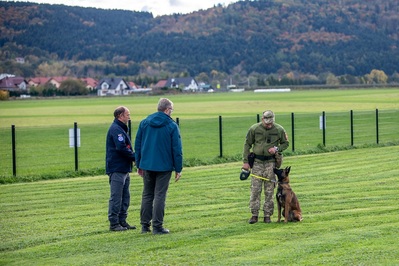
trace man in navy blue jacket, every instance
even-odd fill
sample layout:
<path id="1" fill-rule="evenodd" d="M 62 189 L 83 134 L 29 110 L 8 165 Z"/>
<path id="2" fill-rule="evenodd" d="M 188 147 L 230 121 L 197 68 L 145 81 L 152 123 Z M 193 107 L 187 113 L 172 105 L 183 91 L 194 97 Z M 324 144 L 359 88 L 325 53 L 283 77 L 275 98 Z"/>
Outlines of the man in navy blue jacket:
<path id="1" fill-rule="evenodd" d="M 168 98 L 161 98 L 158 103 L 158 111 L 150 115 L 140 123 L 136 136 L 135 143 L 135 147 L 136 165 L 138 169 L 138 174 L 142 176 L 144 184 L 142 196 L 141 213 L 141 217 L 142 233 L 151 232 L 150 228 L 152 220 L 153 234 L 166 234 L 170 231 L 163 227 L 166 197 L 172 173 L 175 170 L 175 183 L 179 180 L 181 175 L 183 159 L 181 138 L 178 126 L 170 116 L 173 111 L 173 104 Z"/>
<path id="2" fill-rule="evenodd" d="M 135 161 L 135 156 L 130 139 L 128 135 L 128 129 L 127 124 L 130 119 L 130 112 L 125 106 L 120 106 L 114 110 L 114 120 L 108 131 L 106 139 L 106 173 L 109 177 L 110 189 L 110 194 L 108 214 L 108 219 L 110 223 L 110 231 L 122 231 L 130 229 L 136 229 L 136 227 L 128 224 L 126 220 L 130 203 L 130 193 L 129 189 L 130 183 L 130 176 L 129 174 L 132 170 L 132 162 Z"/>

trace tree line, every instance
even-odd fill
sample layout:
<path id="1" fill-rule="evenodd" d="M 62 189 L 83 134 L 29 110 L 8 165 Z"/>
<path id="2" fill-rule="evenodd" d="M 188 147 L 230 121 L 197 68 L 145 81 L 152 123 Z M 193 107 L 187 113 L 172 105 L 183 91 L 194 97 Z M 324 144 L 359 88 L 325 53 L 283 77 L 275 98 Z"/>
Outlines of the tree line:
<path id="1" fill-rule="evenodd" d="M 325 83 L 328 76 L 335 76 L 340 83 L 369 82 L 365 77 L 373 70 L 383 71 L 388 77 L 388 82 L 396 79 L 399 59 L 399 37 L 398 24 L 399 2 L 395 0 L 378 0 L 372 1 L 350 0 L 333 2 L 324 0 L 304 1 L 246 0 L 227 5 L 217 5 L 212 8 L 184 15 L 178 14 L 153 18 L 152 13 L 75 7 L 17 2 L 0 2 L 0 13 L 3 18 L 0 22 L 0 73 L 8 73 L 24 77 L 64 75 L 75 77 L 91 77 L 99 79 L 105 76 L 116 76 L 135 81 L 148 77 L 152 80 L 184 75 L 196 77 L 201 76 L 222 84 L 232 79 L 237 83 L 248 83 L 273 85 L 300 82 L 307 84 Z M 15 57 L 24 57 L 25 64 L 15 63 Z"/>

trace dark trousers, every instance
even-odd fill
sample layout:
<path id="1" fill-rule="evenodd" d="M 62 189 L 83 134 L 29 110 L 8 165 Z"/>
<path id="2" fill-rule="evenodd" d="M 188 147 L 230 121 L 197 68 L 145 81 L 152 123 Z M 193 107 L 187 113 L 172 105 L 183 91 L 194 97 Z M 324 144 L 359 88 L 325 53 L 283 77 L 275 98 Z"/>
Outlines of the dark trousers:
<path id="1" fill-rule="evenodd" d="M 128 210 L 130 203 L 130 193 L 129 189 L 130 183 L 130 178 L 129 173 L 114 172 L 114 173 L 109 174 L 110 192 L 109 206 L 108 213 L 108 218 L 111 226 L 126 221 Z"/>
<path id="2" fill-rule="evenodd" d="M 142 196 L 141 213 L 141 225 L 146 226 L 150 226 L 152 221 L 153 228 L 162 228 L 165 210 L 165 205 L 166 197 L 172 172 L 170 171 L 164 172 L 160 172 L 150 171 L 144 170 L 143 179 L 144 184 Z"/>

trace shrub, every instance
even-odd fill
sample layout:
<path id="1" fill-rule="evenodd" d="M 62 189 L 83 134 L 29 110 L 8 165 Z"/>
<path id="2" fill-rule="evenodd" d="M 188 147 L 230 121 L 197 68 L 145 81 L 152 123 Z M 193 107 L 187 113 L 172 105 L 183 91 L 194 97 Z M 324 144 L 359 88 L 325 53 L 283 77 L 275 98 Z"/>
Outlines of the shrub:
<path id="1" fill-rule="evenodd" d="M 3 100 L 8 100 L 9 98 L 9 92 L 4 90 L 0 90 L 0 100 L 5 101 Z"/>

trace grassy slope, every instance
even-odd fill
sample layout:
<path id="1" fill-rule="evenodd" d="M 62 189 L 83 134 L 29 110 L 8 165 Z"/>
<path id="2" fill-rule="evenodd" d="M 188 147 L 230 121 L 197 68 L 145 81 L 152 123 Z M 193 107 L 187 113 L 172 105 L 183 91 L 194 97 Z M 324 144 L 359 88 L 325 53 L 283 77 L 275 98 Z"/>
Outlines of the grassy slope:
<path id="1" fill-rule="evenodd" d="M 166 236 L 141 235 L 138 230 L 120 233 L 109 232 L 107 221 L 107 203 L 109 190 L 106 176 L 101 176 L 5 185 L 1 185 L 0 202 L 1 211 L 0 226 L 0 264 L 5 265 L 227 265 L 252 265 L 256 264 L 287 265 L 301 264 L 308 265 L 399 265 L 398 236 L 399 230 L 397 192 L 399 188 L 399 170 L 396 165 L 399 159 L 399 146 L 390 147 L 354 150 L 322 154 L 287 157 L 283 166 L 292 165 L 291 185 L 300 200 L 304 218 L 304 222 L 287 224 L 248 224 L 249 181 L 239 181 L 240 163 L 188 168 L 184 170 L 182 181 L 171 184 L 167 201 L 165 225 L 172 233 Z M 132 224 L 139 224 L 139 208 L 142 185 L 139 177 L 133 173 L 131 186 L 132 198 L 129 220 Z M 276 220 L 276 212 L 272 219 Z"/>

